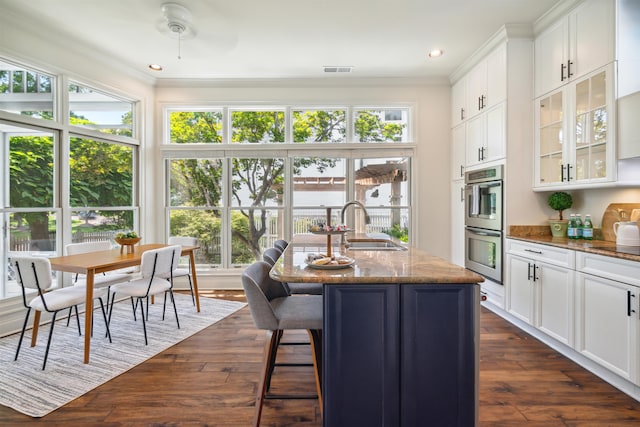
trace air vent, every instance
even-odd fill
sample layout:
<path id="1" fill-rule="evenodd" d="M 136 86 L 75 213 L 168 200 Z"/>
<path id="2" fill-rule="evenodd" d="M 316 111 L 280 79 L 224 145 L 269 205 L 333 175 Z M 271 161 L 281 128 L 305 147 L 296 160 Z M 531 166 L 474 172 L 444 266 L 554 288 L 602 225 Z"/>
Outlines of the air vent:
<path id="1" fill-rule="evenodd" d="M 351 66 L 324 66 L 323 68 L 324 72 L 329 73 L 348 73 L 352 72 L 353 67 Z"/>

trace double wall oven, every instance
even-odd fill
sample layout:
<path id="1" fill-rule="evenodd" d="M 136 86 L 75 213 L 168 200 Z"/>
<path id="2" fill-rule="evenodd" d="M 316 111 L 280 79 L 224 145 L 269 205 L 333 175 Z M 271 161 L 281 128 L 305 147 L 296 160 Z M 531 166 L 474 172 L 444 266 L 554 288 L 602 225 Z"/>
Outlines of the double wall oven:
<path id="1" fill-rule="evenodd" d="M 480 274 L 497 283 L 502 283 L 503 202 L 503 165 L 478 170 L 465 172 L 465 267 Z"/>

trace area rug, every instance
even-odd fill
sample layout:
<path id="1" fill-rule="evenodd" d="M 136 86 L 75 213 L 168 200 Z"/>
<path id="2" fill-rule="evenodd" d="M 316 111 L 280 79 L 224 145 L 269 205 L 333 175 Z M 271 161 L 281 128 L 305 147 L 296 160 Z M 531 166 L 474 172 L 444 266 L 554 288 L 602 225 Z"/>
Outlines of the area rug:
<path id="1" fill-rule="evenodd" d="M 162 322 L 162 299 L 156 299 L 156 303 L 150 306 L 150 317 L 147 323 L 148 345 L 145 346 L 142 326 L 139 317 L 137 323 L 133 318 L 130 299 L 115 303 L 110 325 L 113 343 L 106 339 L 104 323 L 99 309 L 94 312 L 94 332 L 91 344 L 90 364 L 83 364 L 83 353 L 84 337 L 79 336 L 74 317 L 68 328 L 64 319 L 56 322 L 46 369 L 41 371 L 49 328 L 48 324 L 40 327 L 37 346 L 30 348 L 31 330 L 26 333 L 18 359 L 14 361 L 19 334 L 0 339 L 0 403 L 32 417 L 41 417 L 82 395 L 207 327 L 228 316 L 246 305 L 238 302 L 206 298 L 200 298 L 201 312 L 197 314 L 190 295 L 175 295 L 181 329 L 177 329 L 173 308 L 168 301 L 165 320 Z M 84 329 L 84 318 L 81 313 L 81 324 Z"/>

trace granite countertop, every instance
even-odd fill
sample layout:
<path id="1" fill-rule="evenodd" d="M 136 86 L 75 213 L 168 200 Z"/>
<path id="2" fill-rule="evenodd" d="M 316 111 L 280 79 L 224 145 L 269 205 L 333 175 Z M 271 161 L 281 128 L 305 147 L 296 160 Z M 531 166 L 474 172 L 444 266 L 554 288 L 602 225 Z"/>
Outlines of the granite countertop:
<path id="1" fill-rule="evenodd" d="M 308 267 L 305 261 L 308 253 L 326 253 L 327 236 L 307 234 L 300 234 L 295 236 L 271 271 L 271 278 L 285 282 L 332 283 L 367 283 L 371 284 L 382 283 L 405 284 L 425 283 L 442 284 L 475 284 L 483 281 L 482 276 L 411 246 L 407 246 L 405 251 L 371 250 L 340 250 L 339 235 L 332 236 L 332 253 L 351 257 L 355 262 L 353 266 L 335 270 L 321 270 Z M 366 238 L 366 235 L 350 234 L 351 239 Z"/>
<path id="2" fill-rule="evenodd" d="M 508 238 L 563 248 L 590 253 L 640 262 L 640 247 L 636 246 L 628 246 L 616 245 L 616 241 L 601 240 L 597 239 L 591 240 L 575 240 L 564 237 L 553 237 L 550 233 L 549 226 L 511 226 L 509 230 Z"/>

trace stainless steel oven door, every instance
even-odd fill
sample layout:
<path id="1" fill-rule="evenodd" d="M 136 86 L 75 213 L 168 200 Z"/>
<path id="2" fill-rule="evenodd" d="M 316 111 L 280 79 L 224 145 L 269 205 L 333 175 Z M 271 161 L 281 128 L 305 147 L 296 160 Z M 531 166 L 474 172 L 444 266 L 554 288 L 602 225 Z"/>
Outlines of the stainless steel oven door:
<path id="1" fill-rule="evenodd" d="M 486 277 L 498 283 L 502 283 L 502 232 L 467 227 L 465 230 L 465 267 Z"/>
<path id="2" fill-rule="evenodd" d="M 465 185 L 465 226 L 502 231 L 502 180 Z"/>

